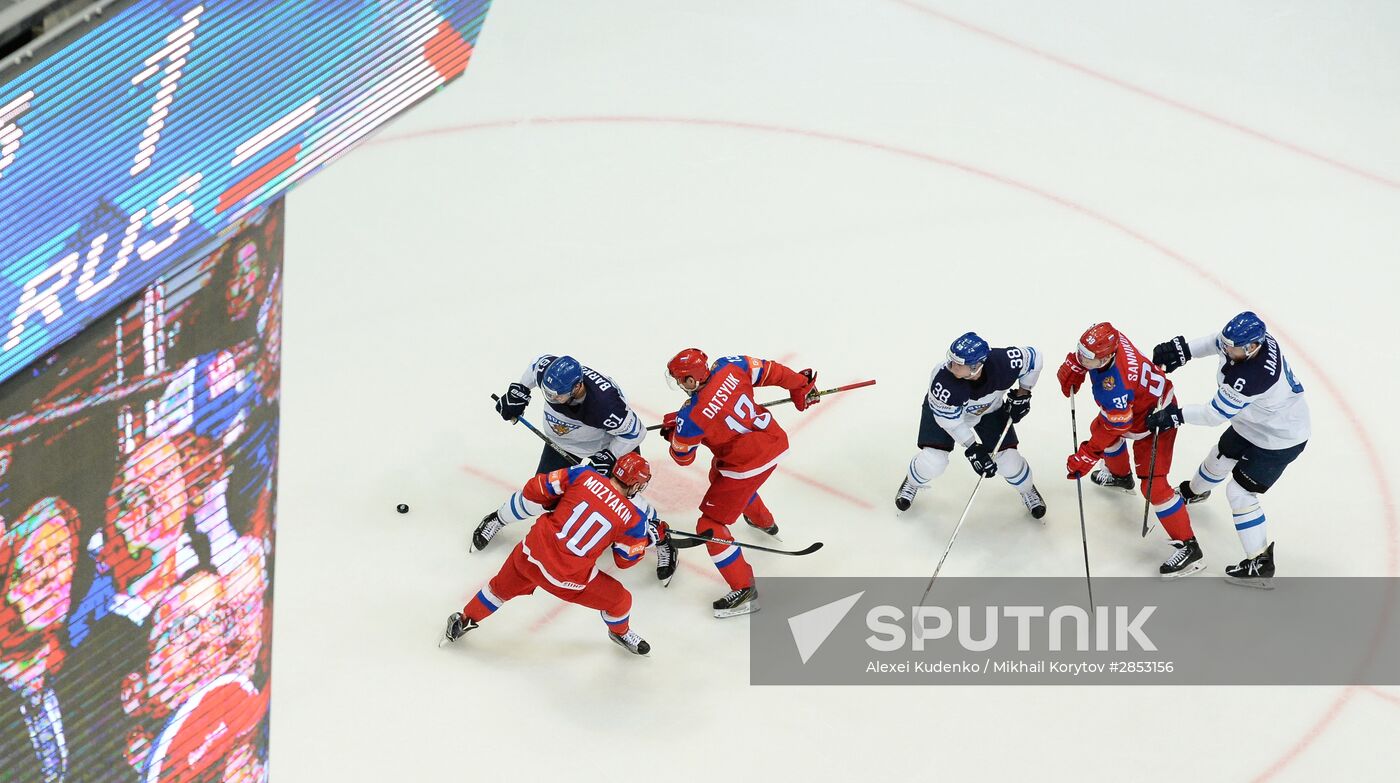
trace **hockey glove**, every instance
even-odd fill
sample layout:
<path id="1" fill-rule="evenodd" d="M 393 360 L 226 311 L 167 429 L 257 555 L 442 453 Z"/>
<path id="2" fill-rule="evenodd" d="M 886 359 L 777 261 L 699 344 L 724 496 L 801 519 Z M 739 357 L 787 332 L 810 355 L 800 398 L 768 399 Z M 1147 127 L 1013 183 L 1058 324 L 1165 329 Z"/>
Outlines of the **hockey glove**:
<path id="1" fill-rule="evenodd" d="M 609 477 L 618 458 L 609 450 L 605 449 L 594 454 L 590 457 L 590 461 L 592 468 L 605 477 Z"/>
<path id="2" fill-rule="evenodd" d="M 1029 413 L 1031 404 L 1031 390 L 1017 389 L 1007 395 L 1005 402 L 1012 423 L 1018 423 Z"/>
<path id="3" fill-rule="evenodd" d="M 1073 353 L 1067 353 L 1065 361 L 1058 370 L 1057 376 L 1063 395 L 1068 398 L 1077 392 L 1085 377 L 1087 371 L 1077 360 Z"/>
<path id="4" fill-rule="evenodd" d="M 1168 430 L 1181 426 L 1184 422 L 1181 409 L 1176 402 L 1172 401 L 1160 409 L 1148 414 L 1145 421 L 1148 428 L 1154 431 Z"/>
<path id="5" fill-rule="evenodd" d="M 1068 458 L 1066 466 L 1068 479 L 1077 479 L 1085 477 L 1095 466 L 1100 458 L 1090 452 L 1087 442 L 1080 446 L 1078 450 Z"/>
<path id="6" fill-rule="evenodd" d="M 659 433 L 661 438 L 669 442 L 672 438 L 676 431 L 677 425 L 677 412 L 671 412 L 664 415 L 662 424 Z"/>
<path id="7" fill-rule="evenodd" d="M 991 478 L 997 474 L 997 466 L 988 449 L 983 444 L 977 443 L 967 448 L 965 454 L 973 469 L 984 478 Z"/>
<path id="8" fill-rule="evenodd" d="M 1169 373 L 1182 366 L 1192 358 L 1189 344 L 1183 336 L 1178 336 L 1167 342 L 1160 343 L 1154 347 L 1152 357 L 1153 363 L 1162 367 L 1165 372 Z"/>
<path id="9" fill-rule="evenodd" d="M 512 383 L 505 394 L 496 401 L 496 410 L 504 420 L 511 421 L 520 417 L 526 411 L 530 398 L 530 390 L 525 386 L 519 383 Z"/>
<path id="10" fill-rule="evenodd" d="M 810 369 L 804 369 L 799 374 L 806 379 L 806 383 L 790 392 L 792 401 L 797 410 L 803 411 L 808 407 L 820 401 L 820 397 L 815 388 L 817 373 Z"/>

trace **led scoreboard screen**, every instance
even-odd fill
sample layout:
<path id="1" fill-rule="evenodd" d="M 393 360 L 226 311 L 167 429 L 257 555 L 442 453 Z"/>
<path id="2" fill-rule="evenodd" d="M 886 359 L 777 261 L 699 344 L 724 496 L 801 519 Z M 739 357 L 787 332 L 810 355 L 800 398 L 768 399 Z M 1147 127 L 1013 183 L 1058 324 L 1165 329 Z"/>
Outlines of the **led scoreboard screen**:
<path id="1" fill-rule="evenodd" d="M 0 374 L 2 381 L 150 282 L 160 270 L 237 229 L 243 218 L 320 168 L 400 112 L 464 72 L 491 0 L 204 0 L 139 0 L 106 8 L 99 22 L 32 64 L 0 70 Z"/>

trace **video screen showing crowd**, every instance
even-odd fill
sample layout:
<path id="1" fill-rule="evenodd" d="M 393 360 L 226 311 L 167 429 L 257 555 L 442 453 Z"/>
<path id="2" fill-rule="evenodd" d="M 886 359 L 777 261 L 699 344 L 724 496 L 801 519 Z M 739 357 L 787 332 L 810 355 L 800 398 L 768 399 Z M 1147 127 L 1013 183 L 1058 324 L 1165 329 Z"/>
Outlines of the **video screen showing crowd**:
<path id="1" fill-rule="evenodd" d="M 266 780 L 271 618 L 270 599 L 279 401 L 281 202 L 248 218 L 216 251 L 167 273 L 161 280 L 5 384 L 0 411 L 0 682 L 0 780 L 32 782 Z"/>
<path id="2" fill-rule="evenodd" d="M 497 401 L 497 411 L 505 421 L 523 423 L 545 441 L 535 476 L 476 526 L 471 549 L 483 550 L 505 526 L 535 520 L 494 578 L 449 618 L 443 642 L 455 642 L 514 597 L 539 590 L 599 611 L 612 641 L 638 655 L 652 648 L 630 626 L 631 595 L 618 580 L 596 568 L 597 557 L 610 550 L 619 569 L 636 565 L 651 548 L 663 585 L 673 576 L 680 549 L 702 543 L 731 590 L 712 603 L 715 618 L 740 616 L 759 610 L 753 575 L 742 549 L 764 547 L 736 542 L 730 528 L 739 521 L 778 540 L 779 525 L 758 493 L 788 449 L 788 437 L 767 406 L 755 402 L 755 388 L 778 385 L 801 412 L 835 389 L 818 392 L 815 372 L 743 355 L 711 360 L 693 347 L 677 354 L 666 364 L 667 378 L 687 399 L 653 428 L 644 427 L 615 381 L 568 356 L 542 355 Z M 1261 498 L 1303 450 L 1311 431 L 1304 390 L 1260 317 L 1244 311 L 1218 331 L 1192 340 L 1179 336 L 1155 345 L 1150 358 L 1109 322 L 1097 323 L 1085 330 L 1056 373 L 1061 392 L 1070 399 L 1087 383 L 1097 410 L 1086 438 L 1066 459 L 1066 479 L 1127 492 L 1140 491 L 1172 546 L 1157 572 L 1165 580 L 1198 573 L 1206 567 L 1187 506 L 1205 501 L 1222 482 L 1245 558 L 1223 569 L 1231 584 L 1268 589 L 1275 573 L 1274 544 L 1269 538 Z M 982 480 L 1000 475 L 1019 496 L 1030 518 L 1046 524 L 1048 509 L 1019 446 L 1015 425 L 1030 414 L 1033 390 L 1045 366 L 1044 353 L 1030 345 L 993 348 L 975 332 L 954 339 L 923 395 L 915 452 L 895 496 L 895 508 L 902 513 L 946 471 L 956 448 Z M 694 463 L 702 445 L 710 451 L 709 486 L 699 505 L 694 534 L 671 528 L 643 497 L 653 473 L 639 450 L 648 429 L 658 430 L 672 460 L 681 467 Z M 1229 425 L 1191 477 L 1174 488 L 1170 481 L 1177 427 Z M 1168 375 L 1195 357 L 1218 358 L 1217 387 L 1205 403 L 1181 405 Z M 534 389 L 544 398 L 545 434 L 524 419 Z"/>

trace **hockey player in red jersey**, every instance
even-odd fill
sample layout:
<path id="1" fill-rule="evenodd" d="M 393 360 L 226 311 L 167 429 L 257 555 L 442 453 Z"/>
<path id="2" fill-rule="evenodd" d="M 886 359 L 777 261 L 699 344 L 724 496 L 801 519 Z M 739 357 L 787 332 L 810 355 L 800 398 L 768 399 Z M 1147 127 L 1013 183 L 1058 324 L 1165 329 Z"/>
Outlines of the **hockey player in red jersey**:
<path id="1" fill-rule="evenodd" d="M 632 499 L 645 489 L 651 478 L 651 466 L 638 452 L 630 452 L 617 459 L 608 478 L 586 465 L 538 474 L 503 504 L 500 514 L 510 510 L 518 517 L 543 514 L 513 551 L 498 573 L 460 611 L 450 615 L 445 634 L 446 641 L 455 641 L 515 596 L 532 594 L 537 587 L 566 601 L 599 610 L 609 630 L 609 639 L 635 654 L 648 655 L 651 646 L 628 626 L 632 597 L 618 580 L 597 568 L 596 559 L 610 546 L 617 566 L 627 569 L 639 562 L 648 543 L 648 512 Z"/>
<path id="2" fill-rule="evenodd" d="M 1176 550 L 1158 569 L 1164 577 L 1183 576 L 1203 569 L 1202 554 L 1193 533 L 1187 508 L 1180 496 L 1166 480 L 1172 462 L 1175 430 L 1162 431 L 1157 441 L 1154 474 L 1149 482 L 1147 474 L 1152 463 L 1152 439 L 1145 419 L 1160 405 L 1174 400 L 1173 385 L 1159 369 L 1110 323 L 1102 322 L 1089 327 L 1080 338 L 1077 351 L 1068 354 L 1057 375 L 1065 397 L 1073 396 L 1088 375 L 1094 400 L 1102 411 L 1090 424 L 1090 436 L 1067 461 L 1068 478 L 1077 479 L 1087 475 L 1097 484 L 1131 492 L 1134 486 L 1127 445 L 1132 444 L 1132 458 L 1143 494 L 1150 502 Z M 1100 458 L 1105 467 L 1094 470 Z"/>
<path id="3" fill-rule="evenodd" d="M 815 389 L 816 373 L 809 369 L 798 372 L 774 361 L 741 356 L 722 357 L 711 366 L 705 353 L 693 348 L 680 351 L 667 365 L 668 376 L 691 397 L 678 412 L 665 415 L 661 435 L 670 442 L 670 456 L 681 466 L 692 464 L 702 443 L 714 454 L 709 474 L 710 486 L 701 502 L 697 533 L 710 533 L 713 540 L 707 546 L 710 556 L 731 590 L 713 604 L 716 618 L 748 614 L 758 608 L 752 570 L 733 541 L 729 528 L 741 515 L 749 525 L 775 536 L 779 527 L 757 492 L 788 448 L 787 435 L 766 408 L 754 401 L 754 387 L 776 385 L 788 390 L 798 411 L 821 400 Z"/>

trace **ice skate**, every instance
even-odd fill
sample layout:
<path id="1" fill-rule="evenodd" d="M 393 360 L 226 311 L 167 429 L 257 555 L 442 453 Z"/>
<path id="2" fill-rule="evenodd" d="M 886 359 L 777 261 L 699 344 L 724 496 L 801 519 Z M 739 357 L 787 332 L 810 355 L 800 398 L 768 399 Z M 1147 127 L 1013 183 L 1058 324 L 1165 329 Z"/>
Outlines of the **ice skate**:
<path id="1" fill-rule="evenodd" d="M 895 499 L 895 505 L 898 511 L 902 512 L 906 511 L 910 508 L 919 488 L 906 476 L 902 482 Z"/>
<path id="2" fill-rule="evenodd" d="M 1121 490 L 1130 493 L 1135 490 L 1135 481 L 1131 475 L 1116 475 L 1112 473 L 1105 467 L 1097 467 L 1091 472 L 1089 477 L 1094 484 L 1108 488 Z"/>
<path id="3" fill-rule="evenodd" d="M 753 522 L 746 514 L 743 518 L 747 525 L 772 537 L 775 541 L 782 542 L 783 540 L 779 534 L 779 528 L 776 522 L 768 527 L 762 527 Z"/>
<path id="4" fill-rule="evenodd" d="M 633 630 L 629 630 L 626 634 L 619 634 L 609 633 L 610 640 L 626 649 L 630 652 L 637 655 L 648 655 L 651 649 L 650 644 L 641 637 Z"/>
<path id="5" fill-rule="evenodd" d="M 444 638 L 439 641 L 439 647 L 448 642 L 454 642 L 470 631 L 479 627 L 478 622 L 458 612 L 454 612 L 449 616 Z"/>
<path id="6" fill-rule="evenodd" d="M 1173 541 L 1172 545 L 1177 549 L 1159 568 L 1159 572 L 1164 579 L 1186 576 L 1195 573 L 1204 569 L 1203 552 L 1194 537 L 1184 541 Z"/>
<path id="7" fill-rule="evenodd" d="M 716 618 L 724 618 L 748 614 L 758 610 L 759 608 L 756 598 L 756 589 L 751 587 L 731 591 L 723 597 L 713 602 L 714 614 Z"/>
<path id="8" fill-rule="evenodd" d="M 475 530 L 472 537 L 472 545 L 469 551 L 479 551 L 485 548 L 498 532 L 505 526 L 496 512 L 492 513 L 483 518 Z"/>
<path id="9" fill-rule="evenodd" d="M 656 561 L 656 575 L 658 580 L 662 582 L 664 588 L 668 586 L 676 571 L 678 563 L 678 550 L 668 531 L 655 545 Z"/>
<path id="10" fill-rule="evenodd" d="M 1275 567 L 1273 555 L 1274 545 L 1272 541 L 1262 553 L 1252 558 L 1247 558 L 1236 565 L 1228 566 L 1224 569 L 1227 582 L 1236 585 L 1268 590 L 1273 589 L 1272 578 L 1275 573 Z"/>
<path id="11" fill-rule="evenodd" d="M 1192 491 L 1190 487 L 1191 481 L 1185 481 L 1179 485 L 1178 490 L 1184 501 L 1188 504 L 1194 504 L 1204 501 L 1209 498 L 1211 494 L 1211 489 L 1198 494 Z"/>
<path id="12" fill-rule="evenodd" d="M 1047 512 L 1047 508 L 1045 503 L 1037 488 L 1033 485 L 1027 492 L 1021 494 L 1021 498 L 1033 518 L 1037 520 L 1043 520 Z"/>

